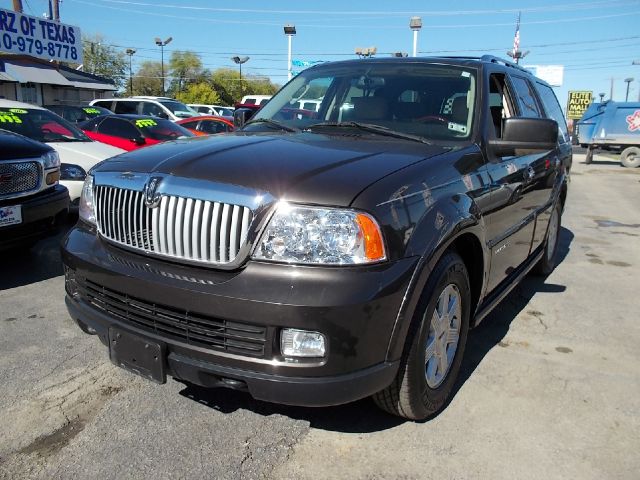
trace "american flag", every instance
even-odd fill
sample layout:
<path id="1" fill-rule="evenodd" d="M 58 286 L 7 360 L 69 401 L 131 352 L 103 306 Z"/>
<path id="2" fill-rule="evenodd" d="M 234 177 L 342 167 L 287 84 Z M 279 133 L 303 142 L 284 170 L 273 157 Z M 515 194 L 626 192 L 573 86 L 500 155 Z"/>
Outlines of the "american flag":
<path id="1" fill-rule="evenodd" d="M 515 33 L 514 38 L 513 51 L 514 59 L 517 51 L 519 51 L 520 41 L 520 34 L 519 30 L 520 26 L 520 12 L 518 15 Z"/>

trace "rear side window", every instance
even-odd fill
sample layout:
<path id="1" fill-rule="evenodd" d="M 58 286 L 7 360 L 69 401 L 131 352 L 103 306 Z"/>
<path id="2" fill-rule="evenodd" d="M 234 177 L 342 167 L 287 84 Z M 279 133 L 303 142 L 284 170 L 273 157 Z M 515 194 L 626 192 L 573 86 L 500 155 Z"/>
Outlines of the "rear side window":
<path id="1" fill-rule="evenodd" d="M 107 135 L 131 139 L 139 137 L 140 134 L 136 128 L 127 121 L 125 120 L 114 118 L 106 118 L 98 127 L 98 132 Z"/>
<path id="2" fill-rule="evenodd" d="M 511 76 L 516 96 L 521 107 L 521 115 L 524 117 L 542 117 L 541 112 L 536 100 L 532 85 L 524 78 L 516 76 Z"/>
<path id="3" fill-rule="evenodd" d="M 116 101 L 115 106 L 114 113 L 119 114 L 137 114 L 138 102 L 132 101 Z"/>
<path id="4" fill-rule="evenodd" d="M 568 130 L 562 110 L 552 89 L 548 86 L 538 83 L 536 85 L 542 102 L 547 115 L 558 123 L 559 135 L 566 141 L 568 138 Z"/>

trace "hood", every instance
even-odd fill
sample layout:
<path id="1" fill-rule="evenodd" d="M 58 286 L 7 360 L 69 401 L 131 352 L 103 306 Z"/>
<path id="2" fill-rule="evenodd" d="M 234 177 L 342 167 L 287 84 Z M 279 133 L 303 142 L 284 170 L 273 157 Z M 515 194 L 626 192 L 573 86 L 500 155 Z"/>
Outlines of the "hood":
<path id="1" fill-rule="evenodd" d="M 74 164 L 82 167 L 87 171 L 97 163 L 101 161 L 124 152 L 125 150 L 99 142 L 91 141 L 84 141 L 82 142 L 49 142 L 48 144 L 58 152 L 62 163 Z"/>
<path id="2" fill-rule="evenodd" d="M 348 206 L 359 193 L 374 182 L 402 168 L 449 150 L 449 148 L 387 137 L 366 135 L 326 135 L 306 132 L 289 134 L 251 134 L 241 133 L 179 140 L 126 153 L 101 164 L 96 171 L 154 173 L 204 180 L 244 187 L 290 201 L 340 206 Z"/>
<path id="3" fill-rule="evenodd" d="M 11 132 L 0 130 L 0 160 L 13 160 L 18 159 L 39 157 L 52 150 L 49 147 L 44 144 Z"/>

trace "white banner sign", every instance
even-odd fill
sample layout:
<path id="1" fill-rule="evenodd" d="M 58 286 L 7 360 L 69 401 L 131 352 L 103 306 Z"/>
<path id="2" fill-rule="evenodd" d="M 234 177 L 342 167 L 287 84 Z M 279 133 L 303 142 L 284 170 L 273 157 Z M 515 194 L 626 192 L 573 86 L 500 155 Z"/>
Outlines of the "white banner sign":
<path id="1" fill-rule="evenodd" d="M 563 81 L 564 65 L 525 65 L 524 68 L 530 70 L 534 75 L 543 80 L 547 82 L 550 86 L 557 87 L 562 87 Z"/>
<path id="2" fill-rule="evenodd" d="M 0 51 L 16 54 L 21 54 L 39 58 L 79 64 L 83 63 L 83 55 L 80 28 L 56 22 L 43 18 L 35 17 L 0 8 Z"/>

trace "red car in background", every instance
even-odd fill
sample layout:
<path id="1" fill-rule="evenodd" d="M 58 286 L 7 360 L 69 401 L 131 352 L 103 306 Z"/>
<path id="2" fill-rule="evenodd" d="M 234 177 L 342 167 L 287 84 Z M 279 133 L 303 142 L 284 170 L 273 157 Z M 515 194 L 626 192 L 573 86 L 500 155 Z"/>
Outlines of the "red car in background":
<path id="1" fill-rule="evenodd" d="M 235 129 L 233 122 L 223 117 L 217 116 L 207 115 L 203 116 L 188 118 L 177 121 L 176 123 L 188 129 L 198 136 L 231 132 Z"/>
<path id="2" fill-rule="evenodd" d="M 82 123 L 79 125 L 86 135 L 94 140 L 121 148 L 129 151 L 167 141 L 196 136 L 191 131 L 168 120 L 150 116 L 122 114 L 100 116 Z"/>

